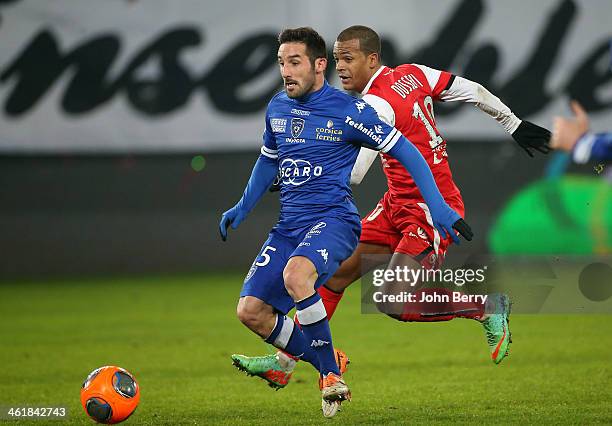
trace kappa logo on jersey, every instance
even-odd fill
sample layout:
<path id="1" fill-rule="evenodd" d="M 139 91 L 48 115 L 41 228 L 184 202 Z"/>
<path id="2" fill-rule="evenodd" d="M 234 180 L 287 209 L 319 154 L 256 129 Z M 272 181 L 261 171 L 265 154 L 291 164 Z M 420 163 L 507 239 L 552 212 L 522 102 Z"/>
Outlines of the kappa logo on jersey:
<path id="1" fill-rule="evenodd" d="M 308 161 L 299 159 L 295 160 L 291 159 L 284 159 L 281 163 L 279 173 L 283 183 L 286 184 L 297 186 L 301 185 L 308 181 L 313 176 L 317 177 L 322 175 L 322 166 L 314 166 Z"/>
<path id="2" fill-rule="evenodd" d="M 300 118 L 292 118 L 291 121 L 291 133 L 293 138 L 298 138 L 302 132 L 304 128 L 305 122 L 305 120 Z"/>
<path id="3" fill-rule="evenodd" d="M 324 260 L 325 263 L 327 263 L 328 257 L 328 253 L 326 249 L 318 249 L 317 252 L 319 252 Z"/>
<path id="4" fill-rule="evenodd" d="M 359 112 L 360 113 L 362 112 L 366 105 L 366 103 L 361 101 L 357 102 L 356 101 L 355 105 Z"/>
<path id="5" fill-rule="evenodd" d="M 423 228 L 419 227 L 417 229 L 417 233 L 419 237 L 425 240 L 428 240 L 428 237 L 426 233 Z"/>
<path id="6" fill-rule="evenodd" d="M 351 126 L 369 136 L 372 140 L 378 144 L 382 143 L 383 141 L 382 137 L 377 135 L 373 130 L 366 127 L 360 122 L 355 122 L 350 116 L 346 116 L 345 123 Z"/>
<path id="7" fill-rule="evenodd" d="M 320 347 L 330 343 L 329 341 L 325 341 L 320 339 L 316 340 L 312 340 L 311 347 Z"/>
<path id="8" fill-rule="evenodd" d="M 310 111 L 308 111 L 297 109 L 292 109 L 291 111 L 291 115 L 292 114 L 303 116 L 308 116 L 310 115 Z"/>
<path id="9" fill-rule="evenodd" d="M 287 119 L 281 118 L 270 118 L 270 123 L 272 130 L 273 133 L 284 133 L 286 130 Z"/>

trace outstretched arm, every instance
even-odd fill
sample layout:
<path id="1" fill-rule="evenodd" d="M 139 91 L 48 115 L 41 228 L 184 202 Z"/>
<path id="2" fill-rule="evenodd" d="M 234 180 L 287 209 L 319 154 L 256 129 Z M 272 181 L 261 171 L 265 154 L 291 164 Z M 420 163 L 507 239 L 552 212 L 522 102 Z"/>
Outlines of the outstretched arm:
<path id="1" fill-rule="evenodd" d="M 349 141 L 357 141 L 373 149 L 388 153 L 399 161 L 412 176 L 430 209 L 434 224 L 445 239 L 447 233 L 459 244 L 459 240 L 453 229 L 457 230 L 468 240 L 472 240 L 472 233 L 470 228 L 456 212 L 450 208 L 443 198 L 438 189 L 428 164 L 416 147 L 403 136 L 399 130 L 380 120 L 375 110 L 363 101 L 355 101 L 346 109 L 345 132 Z"/>
<path id="2" fill-rule="evenodd" d="M 453 101 L 461 101 L 475 104 L 478 108 L 496 120 L 513 138 L 526 152 L 529 156 L 533 157 L 533 149 L 545 154 L 551 151 L 549 144 L 551 134 L 548 130 L 528 121 L 521 120 L 497 97 L 480 84 L 458 76 L 454 76 L 454 79 L 448 88 L 440 93 L 439 99 L 446 102 Z"/>
<path id="3" fill-rule="evenodd" d="M 235 206 L 223 213 L 219 226 L 220 235 L 224 242 L 227 238 L 227 230 L 230 225 L 233 230 L 237 228 L 250 212 L 268 189 L 276 177 L 278 170 L 278 164 L 277 160 L 265 155 L 262 153 L 259 157 L 253 169 L 249 180 L 241 198 Z"/>
<path id="4" fill-rule="evenodd" d="M 451 229 L 455 229 L 469 241 L 473 238 L 473 234 L 470 227 L 459 215 L 459 214 L 450 208 L 440 193 L 430 169 L 424 158 L 418 150 L 409 140 L 402 136 L 392 148 L 387 153 L 397 159 L 407 170 L 411 174 L 431 212 L 434 224 L 444 239 L 447 234 L 451 236 L 456 243 L 459 243 L 459 239 Z"/>

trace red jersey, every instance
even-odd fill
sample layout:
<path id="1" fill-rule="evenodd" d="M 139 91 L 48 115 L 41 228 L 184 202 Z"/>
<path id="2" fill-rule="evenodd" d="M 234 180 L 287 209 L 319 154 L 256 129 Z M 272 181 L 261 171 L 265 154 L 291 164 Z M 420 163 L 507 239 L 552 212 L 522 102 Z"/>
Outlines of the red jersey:
<path id="1" fill-rule="evenodd" d="M 363 92 L 365 101 L 372 105 L 383 119 L 393 125 L 416 146 L 428 163 L 441 193 L 451 207 L 464 209 L 460 192 L 453 180 L 446 150 L 446 142 L 437 129 L 434 116 L 433 103 L 452 82 L 452 74 L 416 64 L 405 64 L 393 69 L 383 66 L 375 73 Z M 393 203 L 416 203 L 424 201 L 413 179 L 400 162 L 387 154 L 381 153 L 381 158 L 389 189 L 387 194 Z"/>

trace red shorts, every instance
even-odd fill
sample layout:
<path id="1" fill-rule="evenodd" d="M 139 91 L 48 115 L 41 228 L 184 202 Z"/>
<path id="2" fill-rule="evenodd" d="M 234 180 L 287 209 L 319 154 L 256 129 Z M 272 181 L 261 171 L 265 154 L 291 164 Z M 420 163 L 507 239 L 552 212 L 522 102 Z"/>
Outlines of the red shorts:
<path id="1" fill-rule="evenodd" d="M 387 191 L 374 210 L 373 210 L 361 220 L 362 228 L 360 243 L 364 243 L 388 246 L 394 252 L 402 253 L 412 257 L 428 269 L 440 267 L 443 261 L 448 247 L 452 242 L 452 238 L 442 239 L 438 230 L 434 227 L 428 207 L 424 202 L 405 202 L 401 203 L 391 201 Z M 459 215 L 464 216 L 464 206 L 461 198 L 457 197 L 446 201 Z"/>

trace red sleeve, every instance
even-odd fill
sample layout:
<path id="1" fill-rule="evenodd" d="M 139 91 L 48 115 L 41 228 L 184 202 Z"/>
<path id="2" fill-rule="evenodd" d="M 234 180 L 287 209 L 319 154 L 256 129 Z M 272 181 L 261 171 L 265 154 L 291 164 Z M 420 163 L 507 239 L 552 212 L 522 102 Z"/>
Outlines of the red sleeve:
<path id="1" fill-rule="evenodd" d="M 432 89 L 432 97 L 438 98 L 442 92 L 448 88 L 454 77 L 451 73 L 445 71 L 441 71 L 440 76 L 436 85 Z"/>

